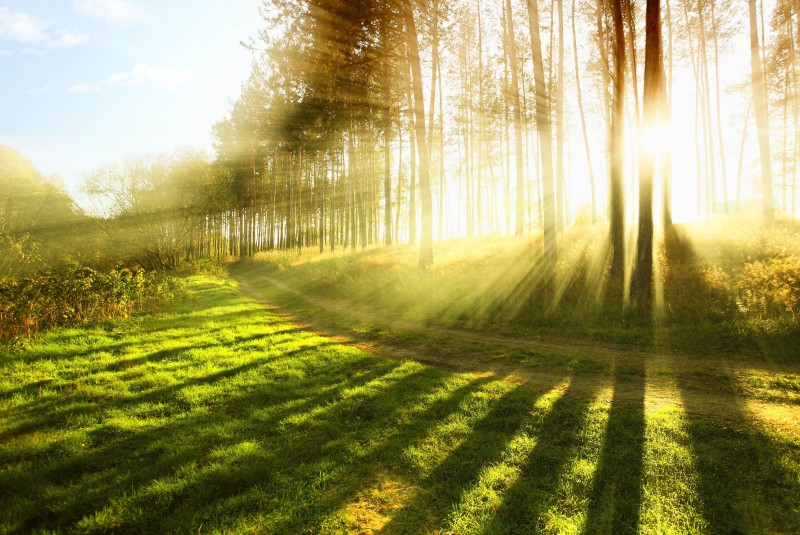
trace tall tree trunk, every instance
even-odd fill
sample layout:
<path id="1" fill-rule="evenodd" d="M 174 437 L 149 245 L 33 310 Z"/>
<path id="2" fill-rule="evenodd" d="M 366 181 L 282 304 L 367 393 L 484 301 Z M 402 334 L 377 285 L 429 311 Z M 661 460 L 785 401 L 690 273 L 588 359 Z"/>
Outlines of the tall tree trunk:
<path id="1" fill-rule="evenodd" d="M 431 68 L 431 85 L 429 105 L 429 124 L 427 132 L 427 145 L 429 149 L 429 159 L 433 158 L 433 140 L 435 120 L 435 108 L 437 84 L 437 79 L 439 55 L 439 43 L 438 20 L 439 11 L 438 8 L 438 0 L 433 0 L 431 5 L 432 15 L 432 45 Z M 430 160 L 429 166 L 433 164 Z"/>
<path id="2" fill-rule="evenodd" d="M 702 83 L 705 89 L 702 103 L 704 140 L 706 151 L 706 160 L 709 171 L 707 178 L 707 200 L 709 212 L 716 213 L 716 169 L 713 138 L 713 124 L 711 114 L 711 89 L 708 64 L 707 42 L 702 0 L 697 0 L 698 23 L 699 29 L 699 41 L 698 46 L 700 75 L 702 76 Z"/>
<path id="3" fill-rule="evenodd" d="M 755 112 L 759 143 L 759 148 L 762 173 L 763 214 L 765 221 L 770 221 L 774 218 L 773 183 L 771 165 L 766 86 L 759 49 L 758 28 L 757 24 L 755 0 L 748 0 L 750 33 L 751 63 L 751 81 L 755 107 Z"/>
<path id="4" fill-rule="evenodd" d="M 391 153 L 390 149 L 391 133 L 391 105 L 390 80 L 388 52 L 385 52 L 383 62 L 383 126 L 384 160 L 384 191 L 385 195 L 384 202 L 384 235 L 386 245 L 392 245 L 392 200 L 391 177 Z M 384 43 L 384 48 L 388 51 L 389 45 L 385 26 L 386 22 L 382 17 L 381 22 L 381 27 L 382 39 Z"/>
<path id="5" fill-rule="evenodd" d="M 564 29 L 563 0 L 557 0 L 558 30 L 558 59 L 556 93 L 555 103 L 556 107 L 555 113 L 556 131 L 556 187 L 558 203 L 557 210 L 557 232 L 563 232 L 566 224 L 568 199 L 566 193 L 566 188 L 564 172 L 564 78 Z"/>
<path id="6" fill-rule="evenodd" d="M 408 220 L 409 228 L 409 244 L 415 244 L 417 237 L 416 195 L 416 175 L 417 163 L 416 136 L 415 113 L 413 101 L 413 86 L 410 61 L 409 62 L 408 108 L 410 159 L 409 167 L 410 167 Z M 424 132 L 424 116 L 422 131 Z M 410 55 L 410 45 L 409 47 L 409 57 Z"/>
<path id="7" fill-rule="evenodd" d="M 511 172 L 510 163 L 511 144 L 510 140 L 509 113 L 509 95 L 510 91 L 509 84 L 509 48 L 508 25 L 506 10 L 506 1 L 502 5 L 503 54 L 503 131 L 506 144 L 505 149 L 502 153 L 504 156 L 504 197 L 505 219 L 505 231 L 507 235 L 511 235 L 510 176 Z"/>
<path id="8" fill-rule="evenodd" d="M 641 311 L 649 314 L 652 303 L 653 271 L 653 181 L 655 173 L 655 155 L 650 148 L 641 143 L 639 153 L 639 211 L 636 261 L 632 281 L 632 293 L 635 306 Z M 661 60 L 661 35 L 660 0 L 647 0 L 646 6 L 644 83 L 643 94 L 643 126 L 646 131 L 655 127 L 659 108 L 662 69 Z"/>
<path id="9" fill-rule="evenodd" d="M 548 98 L 544 84 L 544 75 L 539 24 L 538 0 L 527 0 L 534 76 L 535 94 L 536 123 L 540 147 L 540 155 L 542 167 L 543 213 L 543 228 L 544 258 L 546 273 L 552 279 L 557 259 L 557 242 L 555 204 L 555 198 L 552 155 L 552 133 Z"/>
<path id="10" fill-rule="evenodd" d="M 429 272 L 433 264 L 432 211 L 428 150 L 425 132 L 425 113 L 424 108 L 423 85 L 417 36 L 413 8 L 411 0 L 405 0 L 406 31 L 409 49 L 409 56 L 412 72 L 412 87 L 414 99 L 414 111 L 416 122 L 416 136 L 417 146 L 420 158 L 420 175 L 419 179 L 422 210 L 422 224 L 420 244 L 419 270 L 423 273 Z"/>
<path id="11" fill-rule="evenodd" d="M 610 188 L 609 211 L 612 258 L 611 268 L 612 300 L 622 299 L 624 272 L 624 219 L 625 215 L 624 200 L 624 122 L 625 80 L 625 36 L 623 24 L 621 0 L 611 0 L 614 37 L 613 55 L 614 59 L 613 92 L 611 126 L 609 145 L 609 176 Z"/>
<path id="12" fill-rule="evenodd" d="M 718 145 L 723 193 L 723 205 L 725 214 L 729 212 L 728 185 L 726 162 L 721 113 L 721 109 L 719 66 L 719 32 L 716 15 L 714 2 L 710 3 L 711 8 L 711 15 L 712 33 L 714 49 L 715 93 L 716 91 L 716 113 L 717 117 Z"/>
<path id="13" fill-rule="evenodd" d="M 511 75 L 511 96 L 513 101 L 514 113 L 515 147 L 516 181 L 516 208 L 515 235 L 521 235 L 524 231 L 524 214 L 525 208 L 524 193 L 522 127 L 520 93 L 520 86 L 518 78 L 518 64 L 513 14 L 511 8 L 511 0 L 505 0 L 506 4 L 505 10 L 507 15 L 508 27 L 508 52 Z"/>
<path id="14" fill-rule="evenodd" d="M 669 67 L 667 75 L 664 72 L 664 63 L 662 58 L 662 97 L 660 101 L 662 108 L 660 115 L 664 124 L 671 124 L 672 92 L 673 68 L 673 32 L 671 15 L 670 0 L 665 0 L 668 32 L 668 45 Z M 672 153 L 670 149 L 662 153 L 661 166 L 663 225 L 667 228 L 671 227 L 673 223 L 672 214 Z"/>
<path id="15" fill-rule="evenodd" d="M 595 182 L 590 147 L 582 98 L 582 94 L 579 70 L 578 50 L 576 32 L 575 5 L 575 0 L 572 0 L 571 12 L 572 24 L 572 35 L 574 58 L 577 99 L 583 137 L 588 169 L 591 194 L 592 218 L 592 223 L 596 223 L 596 213 L 597 203 Z"/>

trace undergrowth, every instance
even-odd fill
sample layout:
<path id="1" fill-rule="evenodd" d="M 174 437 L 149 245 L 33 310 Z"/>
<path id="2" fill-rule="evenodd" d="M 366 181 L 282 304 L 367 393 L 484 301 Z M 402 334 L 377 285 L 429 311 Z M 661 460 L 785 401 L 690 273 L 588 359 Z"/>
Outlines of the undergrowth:
<path id="1" fill-rule="evenodd" d="M 311 250 L 262 253 L 233 267 L 234 272 L 266 273 L 305 294 L 328 298 L 388 317 L 479 329 L 536 329 L 637 343 L 674 345 L 686 349 L 761 350 L 765 336 L 777 342 L 775 349 L 786 354 L 795 351 L 791 339 L 800 333 L 800 223 L 782 220 L 768 227 L 755 221 L 729 219 L 694 225 L 679 225 L 658 240 L 654 303 L 652 319 L 608 297 L 609 246 L 605 227 L 584 225 L 570 229 L 561 238 L 554 283 L 550 286 L 540 263 L 541 237 L 462 239 L 437 244 L 432 275 L 421 278 L 417 272 L 417 248 L 412 246 L 372 247 L 356 252 L 319 253 Z"/>
<path id="2" fill-rule="evenodd" d="M 183 284 L 180 279 L 164 273 L 124 268 L 101 271 L 77 265 L 72 265 L 49 271 L 36 276 L 0 280 L 0 343 L 13 347 L 17 347 L 44 329 L 118 317 L 128 317 L 137 313 L 154 311 L 171 302 L 183 293 Z"/>

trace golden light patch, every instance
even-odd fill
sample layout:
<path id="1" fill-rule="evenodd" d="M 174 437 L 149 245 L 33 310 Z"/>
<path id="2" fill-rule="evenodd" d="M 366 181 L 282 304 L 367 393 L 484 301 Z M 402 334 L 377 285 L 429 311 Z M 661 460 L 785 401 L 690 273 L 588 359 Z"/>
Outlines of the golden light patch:
<path id="1" fill-rule="evenodd" d="M 402 509 L 423 490 L 419 487 L 411 485 L 387 473 L 381 473 L 374 484 L 360 492 L 353 501 L 342 508 L 339 513 L 346 523 L 346 528 L 348 533 L 363 535 L 369 535 L 380 533 L 389 523 L 396 512 Z"/>

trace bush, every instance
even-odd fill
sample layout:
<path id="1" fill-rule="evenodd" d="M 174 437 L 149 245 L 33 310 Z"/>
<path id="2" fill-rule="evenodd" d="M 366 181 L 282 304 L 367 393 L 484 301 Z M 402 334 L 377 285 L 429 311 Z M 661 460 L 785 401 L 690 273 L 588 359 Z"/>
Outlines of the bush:
<path id="1" fill-rule="evenodd" d="M 181 281 L 165 274 L 124 268 L 101 272 L 88 267 L 73 265 L 62 270 L 46 272 L 38 276 L 19 279 L 7 279 L 0 281 L 0 339 L 14 344 L 36 336 L 41 329 L 116 317 L 128 317 L 136 313 L 155 310 L 182 295 L 183 285 Z"/>
<path id="2" fill-rule="evenodd" d="M 760 320 L 790 318 L 794 320 L 800 309 L 800 261 L 790 256 L 779 256 L 763 261 L 748 262 L 743 268 L 735 286 L 737 307 L 740 313 L 750 320 Z"/>

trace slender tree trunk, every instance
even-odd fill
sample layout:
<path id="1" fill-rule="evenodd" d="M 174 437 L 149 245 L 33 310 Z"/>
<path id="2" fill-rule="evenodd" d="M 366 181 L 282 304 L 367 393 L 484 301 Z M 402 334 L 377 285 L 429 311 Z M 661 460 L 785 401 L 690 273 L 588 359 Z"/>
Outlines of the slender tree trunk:
<path id="1" fill-rule="evenodd" d="M 563 232 L 567 221 L 567 210 L 568 199 L 566 192 L 566 188 L 564 172 L 564 80 L 564 29 L 563 0 L 557 0 L 558 30 L 558 62 L 556 92 L 555 104 L 556 140 L 556 185 L 558 202 L 557 213 L 557 232 Z"/>
<path id="2" fill-rule="evenodd" d="M 699 55 L 699 69 L 704 89 L 704 96 L 702 102 L 704 142 L 706 150 L 706 162 L 709 170 L 707 178 L 707 198 L 708 208 L 711 213 L 716 212 L 716 169 L 713 138 L 713 124 L 711 114 L 711 89 L 708 65 L 707 40 L 705 29 L 705 20 L 702 0 L 697 0 L 699 35 L 698 51 Z"/>
<path id="3" fill-rule="evenodd" d="M 591 194 L 592 218 L 592 223 L 596 222 L 597 203 L 595 182 L 590 147 L 582 98 L 582 94 L 579 70 L 578 50 L 576 32 L 575 5 L 575 0 L 572 0 L 571 13 L 572 17 L 572 36 L 574 57 L 575 69 L 575 75 L 577 98 L 579 113 L 580 117 L 588 170 Z"/>
<path id="4" fill-rule="evenodd" d="M 415 133 L 417 129 L 415 123 L 414 112 L 412 81 L 411 70 L 409 70 L 408 103 L 409 125 L 410 167 L 408 220 L 409 226 L 409 244 L 415 244 L 417 236 L 416 197 L 416 171 L 417 167 L 416 158 L 417 154 L 416 147 L 416 137 Z M 424 133 L 424 119 L 422 130 Z M 409 56 L 410 54 L 410 45 L 409 47 Z M 408 68 L 411 69 L 411 64 Z"/>
<path id="5" fill-rule="evenodd" d="M 513 14 L 510 0 L 506 0 L 505 8 L 508 24 L 508 52 L 511 74 L 511 96 L 513 101 L 514 113 L 515 147 L 516 181 L 516 214 L 515 235 L 521 235 L 524 231 L 524 212 L 525 208 L 524 193 L 523 160 L 522 133 L 521 105 L 520 100 L 520 86 L 518 78 L 518 66 Z"/>
<path id="6" fill-rule="evenodd" d="M 540 147 L 540 156 L 542 165 L 543 205 L 543 227 L 544 259 L 546 272 L 551 279 L 550 284 L 554 282 L 552 278 L 557 260 L 555 196 L 552 155 L 552 133 L 548 98 L 544 84 L 544 75 L 539 27 L 539 16 L 537 0 L 527 0 L 534 76 L 535 94 L 536 123 Z"/>
<path id="7" fill-rule="evenodd" d="M 406 31 L 409 49 L 409 56 L 412 72 L 412 87 L 414 99 L 414 112 L 416 120 L 416 130 L 417 146 L 420 157 L 420 189 L 422 209 L 422 230 L 421 234 L 419 266 L 420 272 L 425 273 L 429 272 L 433 264 L 432 215 L 432 202 L 430 180 L 428 150 L 425 133 L 425 117 L 422 78 L 416 28 L 411 0 L 405 0 Z"/>
<path id="8" fill-rule="evenodd" d="M 392 245 L 392 200 L 391 177 L 391 152 L 390 148 L 391 134 L 391 108 L 390 79 L 388 55 L 386 53 L 383 62 L 383 123 L 384 165 L 384 190 L 385 194 L 384 203 L 384 232 L 385 244 L 388 246 Z M 389 43 L 387 41 L 386 30 L 385 26 L 386 22 L 383 18 L 381 24 L 381 28 L 382 38 L 384 42 L 384 48 L 388 50 Z"/>
<path id="9" fill-rule="evenodd" d="M 774 218 L 773 183 L 771 167 L 771 162 L 767 102 L 766 87 L 759 48 L 758 31 L 755 0 L 748 0 L 750 32 L 751 64 L 751 81 L 755 107 L 756 122 L 758 131 L 759 148 L 762 171 L 763 213 L 765 221 L 770 221 Z"/>
<path id="10" fill-rule="evenodd" d="M 673 33 L 670 4 L 670 0 L 665 0 L 668 32 L 668 53 L 669 59 L 668 80 L 664 73 L 664 63 L 662 59 L 662 97 L 660 100 L 662 107 L 660 114 L 663 124 L 671 124 L 672 92 L 673 68 Z M 672 214 L 672 153 L 669 149 L 662 154 L 661 165 L 662 200 L 663 218 L 663 223 L 665 228 L 669 228 L 673 225 Z"/>
<path id="11" fill-rule="evenodd" d="M 438 8 L 438 0 L 432 0 L 431 8 L 432 14 L 432 26 L 431 30 L 432 34 L 431 79 L 431 85 L 429 105 L 429 124 L 427 134 L 427 145 L 429 149 L 429 159 L 433 159 L 433 142 L 435 119 L 435 109 L 439 55 Z M 429 161 L 429 165 L 433 165 L 432 161 Z"/>
<path id="12" fill-rule="evenodd" d="M 505 231 L 507 235 L 511 234 L 510 179 L 511 172 L 510 163 L 511 144 L 510 140 L 509 111 L 509 96 L 510 92 L 509 83 L 509 46 L 508 25 L 506 7 L 506 1 L 502 5 L 503 53 L 503 111 L 504 115 L 503 128 L 506 145 L 503 152 L 504 158 L 504 197 L 505 219 Z"/>
<path id="13" fill-rule="evenodd" d="M 483 234 L 484 219 L 483 200 L 483 174 L 484 164 L 483 160 L 484 138 L 485 134 L 484 127 L 485 116 L 484 101 L 484 85 L 483 80 L 484 76 L 483 55 L 483 31 L 480 0 L 478 0 L 477 12 L 478 32 L 478 100 L 477 143 L 476 204 L 476 225 L 478 237 Z"/>
<path id="14" fill-rule="evenodd" d="M 715 88 L 716 96 L 716 107 L 718 138 L 718 147 L 720 158 L 720 164 L 723 193 L 723 204 L 725 213 L 729 213 L 728 185 L 725 150 L 725 146 L 723 134 L 721 111 L 720 85 L 719 70 L 719 32 L 716 15 L 714 1 L 710 2 L 711 10 L 711 18 L 714 53 Z"/>
<path id="15" fill-rule="evenodd" d="M 736 210 L 739 214 L 741 210 L 741 191 L 743 167 L 743 161 L 746 143 L 748 127 L 753 105 L 753 99 L 752 96 L 749 100 L 744 122 L 739 154 L 737 180 L 736 203 Z"/>
<path id="16" fill-rule="evenodd" d="M 614 36 L 614 44 L 613 53 L 614 61 L 613 92 L 609 158 L 610 156 L 609 169 L 610 193 L 609 207 L 610 231 L 612 254 L 611 273 L 612 299 L 622 301 L 624 270 L 624 219 L 625 215 L 624 200 L 624 122 L 625 80 L 625 37 L 623 24 L 621 0 L 611 0 Z"/>

